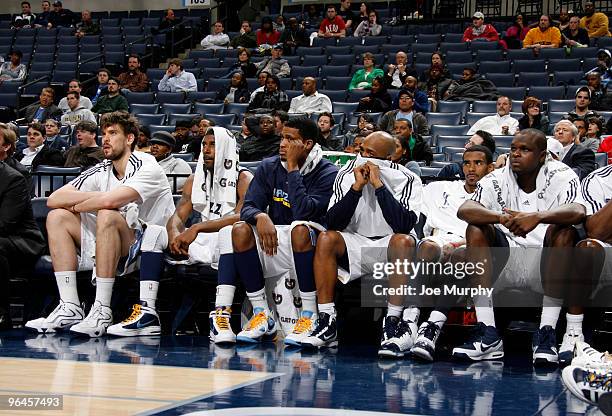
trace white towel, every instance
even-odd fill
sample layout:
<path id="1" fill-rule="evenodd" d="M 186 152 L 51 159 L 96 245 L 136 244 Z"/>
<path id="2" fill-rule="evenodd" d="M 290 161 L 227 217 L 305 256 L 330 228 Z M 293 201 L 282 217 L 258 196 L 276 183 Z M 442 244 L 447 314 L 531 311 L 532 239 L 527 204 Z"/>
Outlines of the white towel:
<path id="1" fill-rule="evenodd" d="M 341 168 L 337 176 L 333 187 L 334 193 L 330 201 L 330 208 L 341 200 L 355 182 L 353 169 L 364 164 L 369 161 L 379 166 L 381 179 L 385 186 L 402 206 L 414 212 L 419 217 L 422 201 L 422 184 L 420 178 L 405 167 L 387 160 L 364 158 L 358 155 L 356 159 L 348 162 L 345 166 Z M 374 188 L 368 184 L 363 189 L 358 205 L 350 223 L 344 231 L 356 233 L 368 237 L 378 237 L 393 234 L 393 230 L 385 220 L 375 194 Z"/>
<path id="2" fill-rule="evenodd" d="M 214 171 L 212 176 L 204 166 L 202 152 L 199 156 L 192 189 L 192 203 L 195 210 L 201 213 L 202 221 L 220 218 L 234 211 L 236 204 L 236 190 L 238 178 L 238 156 L 235 138 L 228 130 L 222 127 L 213 127 L 215 139 L 215 156 Z"/>
<path id="3" fill-rule="evenodd" d="M 319 144 L 315 144 L 307 156 L 305 161 L 299 171 L 302 176 L 304 176 L 311 172 L 319 163 L 323 156 L 323 152 L 321 147 Z M 287 162 L 283 161 L 281 163 L 283 167 L 287 170 Z"/>

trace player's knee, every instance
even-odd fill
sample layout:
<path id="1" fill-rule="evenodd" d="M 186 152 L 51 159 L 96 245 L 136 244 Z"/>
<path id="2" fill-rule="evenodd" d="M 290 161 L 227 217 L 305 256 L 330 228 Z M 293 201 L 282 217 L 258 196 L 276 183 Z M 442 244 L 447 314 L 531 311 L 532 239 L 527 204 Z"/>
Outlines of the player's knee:
<path id="1" fill-rule="evenodd" d="M 548 227 L 546 232 L 545 239 L 545 245 L 555 247 L 573 247 L 577 238 L 577 231 L 573 226 L 555 225 L 553 224 Z"/>
<path id="2" fill-rule="evenodd" d="M 125 219 L 123 217 L 118 211 L 114 210 L 99 210 L 96 217 L 96 227 L 98 232 L 107 230 L 112 229 L 116 229 L 123 223 L 125 223 Z"/>
<path id="3" fill-rule="evenodd" d="M 335 231 L 324 231 L 318 236 L 316 250 L 317 248 L 317 253 L 334 253 L 335 249 L 339 242 L 341 237 L 339 233 Z"/>
<path id="4" fill-rule="evenodd" d="M 144 252 L 150 252 L 161 253 L 167 248 L 168 244 L 168 236 L 167 231 L 165 227 L 154 224 L 149 224 L 145 230 L 142 242 L 141 250 Z"/>
<path id="5" fill-rule="evenodd" d="M 466 228 L 466 240 L 469 246 L 475 243 L 479 245 L 487 245 L 490 243 L 487 237 L 487 233 L 485 231 L 485 227 L 481 226 L 470 224 Z"/>
<path id="6" fill-rule="evenodd" d="M 232 241 L 234 249 L 239 252 L 245 251 L 251 248 L 255 242 L 254 237 L 253 231 L 251 227 L 248 223 L 244 222 L 237 222 L 232 228 Z"/>
<path id="7" fill-rule="evenodd" d="M 292 250 L 298 252 L 302 252 L 311 250 L 313 245 L 311 240 L 310 231 L 309 227 L 305 225 L 297 225 L 291 230 L 291 234 Z"/>
<path id="8" fill-rule="evenodd" d="M 425 240 L 420 243 L 418 249 L 417 257 L 422 260 L 427 261 L 436 261 L 440 258 L 441 252 L 441 247 L 436 243 L 432 241 Z"/>
<path id="9" fill-rule="evenodd" d="M 389 248 L 395 250 L 409 250 L 415 247 L 415 240 L 410 235 L 404 234 L 394 234 L 391 238 L 389 244 Z"/>
<path id="10" fill-rule="evenodd" d="M 599 249 L 603 248 L 603 247 L 599 241 L 589 238 L 586 239 L 581 241 L 576 244 L 577 249 L 578 248 Z"/>
<path id="11" fill-rule="evenodd" d="M 47 228 L 61 226 L 72 217 L 75 215 L 65 209 L 54 209 L 49 212 L 47 216 L 46 223 Z"/>

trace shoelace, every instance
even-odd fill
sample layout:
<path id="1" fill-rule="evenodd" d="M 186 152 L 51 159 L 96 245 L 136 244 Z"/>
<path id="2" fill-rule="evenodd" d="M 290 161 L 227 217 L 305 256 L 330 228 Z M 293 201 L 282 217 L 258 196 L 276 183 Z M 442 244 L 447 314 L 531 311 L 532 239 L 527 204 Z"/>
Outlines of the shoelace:
<path id="1" fill-rule="evenodd" d="M 425 326 L 420 329 L 418 333 L 418 337 L 423 336 L 428 339 L 433 340 L 435 338 L 438 327 L 435 323 L 428 321 L 427 321 Z"/>
<path id="2" fill-rule="evenodd" d="M 310 318 L 304 317 L 300 317 L 297 322 L 294 328 L 293 333 L 296 334 L 301 334 L 305 332 L 310 328 L 312 324 L 312 320 Z"/>
<path id="3" fill-rule="evenodd" d="M 398 322 L 392 319 L 389 318 L 385 319 L 385 324 L 383 330 L 386 339 L 389 339 L 395 337 L 398 332 L 399 326 L 401 325 L 401 321 L 399 324 Z"/>
<path id="4" fill-rule="evenodd" d="M 486 326 L 484 323 L 478 323 L 472 330 L 469 337 L 469 343 L 474 342 L 481 341 L 485 334 Z"/>
<path id="5" fill-rule="evenodd" d="M 600 373 L 589 371 L 584 377 L 584 382 L 593 388 L 600 389 L 606 391 L 612 391 L 612 373 Z"/>
<path id="6" fill-rule="evenodd" d="M 218 327 L 223 330 L 229 330 L 230 326 L 229 319 L 228 317 L 223 315 L 223 310 L 219 309 L 217 309 L 215 315 L 215 322 Z"/>
<path id="7" fill-rule="evenodd" d="M 414 322 L 410 321 L 407 321 L 401 320 L 401 321 L 398 326 L 396 333 L 397 338 L 402 338 L 407 335 L 412 337 L 412 331 L 410 325 L 410 324 Z"/>
<path id="8" fill-rule="evenodd" d="M 122 322 L 125 323 L 130 323 L 136 321 L 139 316 L 141 312 L 141 305 L 139 304 L 134 304 L 133 307 L 131 315 Z"/>
<path id="9" fill-rule="evenodd" d="M 267 321 L 267 318 L 264 312 L 261 312 L 256 315 L 252 317 L 247 326 L 247 330 L 251 330 L 256 327 Z"/>

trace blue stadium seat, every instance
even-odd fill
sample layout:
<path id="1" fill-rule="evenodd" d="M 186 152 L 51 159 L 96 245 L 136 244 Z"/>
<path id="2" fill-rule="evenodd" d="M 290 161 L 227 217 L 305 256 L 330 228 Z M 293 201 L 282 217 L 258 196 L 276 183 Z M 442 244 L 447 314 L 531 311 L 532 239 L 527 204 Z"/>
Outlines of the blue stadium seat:
<path id="1" fill-rule="evenodd" d="M 69 83 L 71 80 L 76 78 L 76 72 L 74 71 L 65 71 L 55 70 L 51 79 L 52 84 L 53 83 Z"/>
<path id="2" fill-rule="evenodd" d="M 214 121 L 217 126 L 228 127 L 226 126 L 232 125 L 236 116 L 235 114 L 212 114 L 208 113 L 210 114 L 206 114 L 206 118 L 212 121 Z"/>
<path id="3" fill-rule="evenodd" d="M 549 86 L 549 78 L 548 73 L 544 72 L 520 72 L 517 81 L 517 85 L 529 87 L 534 86 Z"/>
<path id="4" fill-rule="evenodd" d="M 570 58 L 577 58 L 581 59 L 586 58 L 592 58 L 596 57 L 598 48 L 594 47 L 587 47 L 585 48 L 572 48 L 570 54 Z"/>
<path id="5" fill-rule="evenodd" d="M 357 110 L 358 104 L 357 102 L 340 102 L 334 101 L 332 100 L 333 113 L 338 113 L 351 114 L 353 113 Z"/>
<path id="6" fill-rule="evenodd" d="M 135 114 L 157 114 L 159 110 L 159 105 L 157 104 L 143 104 L 133 103 L 135 104 L 130 104 L 130 113 Z"/>
<path id="7" fill-rule="evenodd" d="M 370 94 L 370 90 L 362 90 L 354 89 L 348 93 L 348 99 L 349 101 L 356 102 L 368 95 Z"/>
<path id="8" fill-rule="evenodd" d="M 428 52 L 417 52 L 414 56 L 413 62 L 416 64 L 425 64 L 429 66 L 431 63 L 431 57 L 432 53 Z"/>
<path id="9" fill-rule="evenodd" d="M 202 69 L 202 78 L 204 79 L 208 79 L 224 77 L 228 72 L 228 68 L 220 67 L 222 68 L 216 68 L 211 67 L 207 68 Z M 229 82 L 229 79 L 225 79 L 226 83 Z"/>
<path id="10" fill-rule="evenodd" d="M 319 67 L 317 66 L 293 66 L 291 69 L 291 74 L 294 78 L 299 77 L 308 77 L 306 76 L 318 77 L 319 73 Z"/>
<path id="11" fill-rule="evenodd" d="M 497 110 L 496 105 L 496 101 L 489 101 L 475 100 L 472 104 L 472 110 L 470 111 L 477 113 L 495 113 Z"/>
<path id="12" fill-rule="evenodd" d="M 556 60 L 560 60 L 566 58 L 565 48 L 544 48 L 539 50 L 539 59 Z"/>
<path id="13" fill-rule="evenodd" d="M 190 122 L 197 117 L 199 117 L 199 114 L 183 114 L 173 113 L 167 115 L 167 120 L 166 124 L 171 125 L 176 125 L 177 120 L 178 121 L 188 121 Z"/>
<path id="14" fill-rule="evenodd" d="M 128 91 L 124 94 L 129 104 L 152 104 L 155 98 L 154 93 L 150 92 L 134 92 Z"/>
<path id="15" fill-rule="evenodd" d="M 302 64 L 302 66 L 319 66 L 326 65 L 327 61 L 327 55 L 305 55 Z M 337 55 L 340 56 L 350 56 L 354 61 L 354 57 L 351 55 Z M 348 64 L 352 63 L 352 61 Z"/>
<path id="16" fill-rule="evenodd" d="M 347 90 L 351 80 L 351 77 L 331 77 L 331 76 L 326 78 L 326 89 L 333 90 Z"/>
<path id="17" fill-rule="evenodd" d="M 390 37 L 389 43 L 395 45 L 401 45 L 405 48 L 405 45 L 410 45 L 414 43 L 415 39 L 414 35 L 397 35 L 395 34 Z"/>
<path id="18" fill-rule="evenodd" d="M 156 100 L 159 104 L 170 103 L 183 103 L 184 101 L 184 93 L 180 92 L 158 92 L 156 95 Z"/>
<path id="19" fill-rule="evenodd" d="M 468 101 L 439 101 L 437 111 L 443 113 L 450 113 L 459 112 L 463 117 L 467 113 L 469 105 Z"/>
<path id="20" fill-rule="evenodd" d="M 433 143 L 437 143 L 437 137 L 442 136 L 466 136 L 470 126 L 466 125 L 445 125 L 433 124 L 430 131 L 432 137 Z"/>
<path id="21" fill-rule="evenodd" d="M 165 75 L 166 71 L 165 69 L 159 68 L 149 68 L 146 70 L 146 74 L 149 79 L 161 79 Z"/>
<path id="22" fill-rule="evenodd" d="M 23 89 L 23 94 L 26 95 L 34 95 L 39 96 L 43 88 L 49 86 L 49 81 L 40 81 L 27 86 Z"/>
<path id="23" fill-rule="evenodd" d="M 318 93 L 324 94 L 328 96 L 332 102 L 343 102 L 347 99 L 347 94 L 346 90 L 333 90 L 321 89 Z"/>
<path id="24" fill-rule="evenodd" d="M 100 36 L 98 35 L 88 35 L 81 38 L 80 37 L 79 43 L 81 46 L 84 45 L 99 45 L 100 43 Z"/>
<path id="25" fill-rule="evenodd" d="M 248 103 L 228 103 L 226 107 L 225 108 L 225 113 L 229 114 L 233 114 L 242 115 L 246 112 L 248 105 Z M 197 111 L 197 107 L 193 110 Z"/>
<path id="26" fill-rule="evenodd" d="M 315 37 L 312 42 L 312 46 L 318 46 L 323 47 L 336 45 L 336 38 L 331 38 Z"/>
<path id="27" fill-rule="evenodd" d="M 470 60 L 471 62 L 472 55 L 471 51 L 468 51 L 468 45 L 465 43 L 452 43 L 444 42 L 440 44 L 440 48 L 439 48 L 441 53 L 448 55 L 449 52 L 469 52 Z"/>
<path id="28" fill-rule="evenodd" d="M 548 112 L 567 112 L 572 111 L 575 107 L 575 99 L 550 99 L 548 102 Z"/>
<path id="29" fill-rule="evenodd" d="M 491 113 L 484 113 L 468 112 L 466 115 L 466 124 L 470 126 L 471 126 L 477 121 L 482 118 L 486 116 L 489 116 L 495 114 L 495 112 Z"/>
<path id="30" fill-rule="evenodd" d="M 329 64 L 332 65 L 338 66 L 339 65 L 351 65 L 355 63 L 355 56 L 351 54 L 352 55 L 336 55 L 329 57 L 331 58 Z M 307 60 L 308 56 L 304 58 L 304 65 L 306 65 Z M 308 60 L 308 64 L 315 64 L 310 60 Z"/>
<path id="31" fill-rule="evenodd" d="M 348 76 L 350 68 L 344 65 L 335 66 L 331 65 L 325 65 L 321 67 L 320 74 L 320 78 L 325 78 L 329 76 L 343 77 Z"/>
<path id="32" fill-rule="evenodd" d="M 451 63 L 471 63 L 473 62 L 472 53 L 469 51 L 449 51 L 446 55 L 446 62 L 450 64 Z"/>
<path id="33" fill-rule="evenodd" d="M 430 127 L 435 124 L 440 125 L 455 126 L 461 123 L 462 114 L 460 112 L 448 113 L 436 113 L 430 112 L 426 114 L 428 125 Z"/>
<path id="34" fill-rule="evenodd" d="M 16 93 L 0 93 L 0 107 L 16 109 L 19 107 L 19 95 Z"/>
<path id="35" fill-rule="evenodd" d="M 497 89 L 500 95 L 509 97 L 510 98 L 514 101 L 515 100 L 522 100 L 525 98 L 526 92 L 526 88 L 524 87 L 498 87 Z"/>
<path id="36" fill-rule="evenodd" d="M 527 60 L 534 59 L 534 55 L 532 50 L 530 49 L 511 49 L 507 51 L 507 59 L 510 60 Z"/>
<path id="37" fill-rule="evenodd" d="M 295 79 L 295 88 L 301 90 L 303 83 L 303 81 L 305 77 L 298 77 L 296 78 Z M 323 80 L 324 79 L 316 77 L 318 78 L 315 78 L 317 89 L 317 90 L 321 88 L 323 83 Z"/>
<path id="38" fill-rule="evenodd" d="M 534 96 L 541 100 L 545 102 L 554 99 L 563 99 L 565 92 L 565 86 L 533 86 L 529 88 L 529 95 Z"/>
<path id="39" fill-rule="evenodd" d="M 440 167 L 422 166 L 421 168 L 420 166 L 421 173 L 421 177 L 437 177 L 437 176 L 441 170 L 441 168 Z"/>
<path id="40" fill-rule="evenodd" d="M 464 135 L 438 135 L 437 138 L 437 147 L 440 152 L 444 152 L 444 149 L 448 147 L 461 148 L 463 149 L 468 137 Z"/>
<path id="41" fill-rule="evenodd" d="M 544 72 L 546 69 L 545 61 L 542 59 L 520 60 L 513 60 L 512 68 L 514 73 L 517 74 L 523 72 Z"/>
<path id="42" fill-rule="evenodd" d="M 103 18 L 99 20 L 100 25 L 104 27 L 119 27 L 119 18 Z"/>
<path id="43" fill-rule="evenodd" d="M 214 92 L 213 92 L 191 91 L 193 92 L 188 92 L 186 96 L 186 101 L 193 102 L 200 100 L 213 99 L 215 98 L 216 94 L 215 92 Z"/>
<path id="44" fill-rule="evenodd" d="M 285 56 L 284 59 L 287 60 L 288 64 L 292 67 L 295 66 L 300 65 L 301 56 Z"/>
<path id="45" fill-rule="evenodd" d="M 381 48 L 377 45 L 372 45 L 368 46 L 364 45 L 356 45 L 354 46 L 353 47 L 352 54 L 360 58 L 358 60 L 360 61 L 363 54 L 368 52 L 374 54 L 378 54 Z M 331 55 L 328 50 L 327 55 L 329 56 L 333 56 Z"/>
<path id="46" fill-rule="evenodd" d="M 568 112 L 550 112 L 550 110 L 548 114 L 550 125 L 553 126 L 554 126 L 554 124 L 563 119 L 567 113 Z"/>
<path id="47" fill-rule="evenodd" d="M 383 44 L 385 45 L 381 45 L 380 52 L 387 55 L 391 61 L 392 62 L 397 52 L 402 51 L 406 52 L 410 49 L 405 45 L 397 44 Z"/>
<path id="48" fill-rule="evenodd" d="M 438 49 L 438 44 L 436 43 L 429 44 L 417 43 L 413 43 L 411 49 L 413 53 L 413 54 L 417 54 L 420 52 L 425 53 L 429 53 L 430 55 Z"/>
<path id="49" fill-rule="evenodd" d="M 338 41 L 337 45 L 342 46 L 349 46 L 362 45 L 363 43 L 363 38 L 359 38 L 351 36 L 346 36 L 348 37 L 340 38 Z M 333 44 L 331 45 L 325 45 L 326 47 L 333 46 L 337 46 Z"/>
<path id="50" fill-rule="evenodd" d="M 484 76 L 493 83 L 499 89 L 501 87 L 513 87 L 514 83 L 514 74 L 510 73 L 489 73 Z"/>
<path id="51" fill-rule="evenodd" d="M 415 36 L 417 44 L 418 43 L 425 44 L 437 44 L 441 42 L 441 39 L 442 35 L 438 33 L 420 33 Z"/>
<path id="52" fill-rule="evenodd" d="M 363 44 L 366 46 L 371 46 L 375 45 L 380 46 L 386 43 L 388 39 L 384 36 L 368 36 L 363 39 Z"/>
<path id="53" fill-rule="evenodd" d="M 202 115 L 209 114 L 223 114 L 224 110 L 224 103 L 215 103 L 211 104 L 205 103 L 194 103 L 194 107 L 193 111 Z M 228 111 L 228 113 L 233 114 L 233 113 Z M 243 105 L 249 105 L 248 104 Z"/>
<path id="54" fill-rule="evenodd" d="M 229 57 L 233 58 L 237 58 L 238 56 L 238 49 L 216 49 L 215 52 L 215 56 L 219 58 L 224 59 Z"/>
<path id="55" fill-rule="evenodd" d="M 210 49 L 205 49 L 207 50 L 191 50 L 189 53 L 189 58 L 198 59 L 202 59 L 213 58 L 214 52 L 214 51 Z"/>
<path id="56" fill-rule="evenodd" d="M 21 81 L 5 81 L 1 83 L 0 84 L 0 93 L 16 94 L 18 92 L 18 88 L 23 84 Z"/>
<path id="57" fill-rule="evenodd" d="M 608 162 L 608 157 L 607 153 L 606 153 L 599 152 L 595 153 L 595 161 L 597 165 L 598 168 L 605 166 L 607 166 Z"/>
<path id="58" fill-rule="evenodd" d="M 165 119 L 166 115 L 164 114 L 136 114 L 136 117 L 141 125 L 145 126 L 156 125 L 162 125 Z"/>
<path id="59" fill-rule="evenodd" d="M 493 41 L 489 41 L 477 40 L 476 41 L 472 41 L 470 44 L 470 50 L 474 53 L 475 53 L 480 50 L 495 50 L 499 49 L 499 45 L 498 42 Z"/>
<path id="60" fill-rule="evenodd" d="M 297 50 L 297 54 L 302 57 L 306 55 L 317 56 L 326 54 L 324 48 L 320 47 L 299 47 Z M 350 50 L 349 48 L 349 52 L 350 54 Z"/>
<path id="61" fill-rule="evenodd" d="M 190 113 L 191 103 L 183 103 L 165 102 L 161 104 L 161 112 L 167 115 L 172 114 L 186 114 Z"/>
<path id="62" fill-rule="evenodd" d="M 478 72 L 482 75 L 486 75 L 490 73 L 510 73 L 510 61 L 481 61 L 479 67 Z"/>
<path id="63" fill-rule="evenodd" d="M 553 75 L 553 83 L 556 85 L 574 85 L 578 84 L 582 81 L 584 77 L 584 73 L 581 71 L 555 71 Z"/>
<path id="64" fill-rule="evenodd" d="M 101 30 L 102 35 L 105 39 L 107 35 L 108 36 L 114 36 L 121 35 L 122 32 L 121 27 L 115 26 L 103 26 Z"/>
<path id="65" fill-rule="evenodd" d="M 448 63 L 447 67 L 449 71 L 453 76 L 457 76 L 456 80 L 457 79 L 461 79 L 463 71 L 465 68 L 472 68 L 475 72 L 476 70 L 476 63 L 472 62 L 467 62 L 465 63 Z"/>
<path id="66" fill-rule="evenodd" d="M 113 64 L 119 65 L 123 66 L 125 61 L 125 54 L 122 52 L 106 52 L 105 50 L 104 59 L 106 65 Z"/>
<path id="67" fill-rule="evenodd" d="M 570 59 L 567 58 L 563 59 L 548 59 L 548 73 L 554 72 L 561 71 L 580 71 L 581 67 L 581 63 L 580 59 Z"/>

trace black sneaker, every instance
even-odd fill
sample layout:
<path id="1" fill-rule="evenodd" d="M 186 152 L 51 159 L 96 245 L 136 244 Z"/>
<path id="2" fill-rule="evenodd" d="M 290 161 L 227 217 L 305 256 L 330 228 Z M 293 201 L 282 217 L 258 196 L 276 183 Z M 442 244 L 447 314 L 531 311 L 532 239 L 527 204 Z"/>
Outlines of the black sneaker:
<path id="1" fill-rule="evenodd" d="M 417 325 L 413 321 L 401 319 L 396 327 L 396 331 L 394 337 L 390 339 L 385 343 L 381 342 L 381 346 L 378 352 L 379 357 L 384 358 L 396 358 L 403 357 L 408 353 L 413 345 L 417 332 Z"/>
<path id="2" fill-rule="evenodd" d="M 504 355 L 503 346 L 503 342 L 495 327 L 491 326 L 487 326 L 483 323 L 479 322 L 473 331 L 468 341 L 462 346 L 454 348 L 452 354 L 454 358 L 464 360 L 476 361 L 501 359 Z"/>
<path id="3" fill-rule="evenodd" d="M 534 366 L 540 366 L 557 365 L 559 361 L 555 330 L 549 325 L 539 328 L 534 334 L 532 343 L 533 355 L 533 362 Z"/>
<path id="4" fill-rule="evenodd" d="M 324 312 L 319 312 L 315 327 L 311 335 L 302 341 L 302 347 L 307 348 L 328 348 L 337 347 L 338 343 L 337 338 L 336 318 Z"/>
<path id="5" fill-rule="evenodd" d="M 435 348 L 437 340 L 442 330 L 433 322 L 427 320 L 420 325 L 415 343 L 411 350 L 411 352 L 414 356 L 427 361 L 433 361 L 434 359 Z"/>

